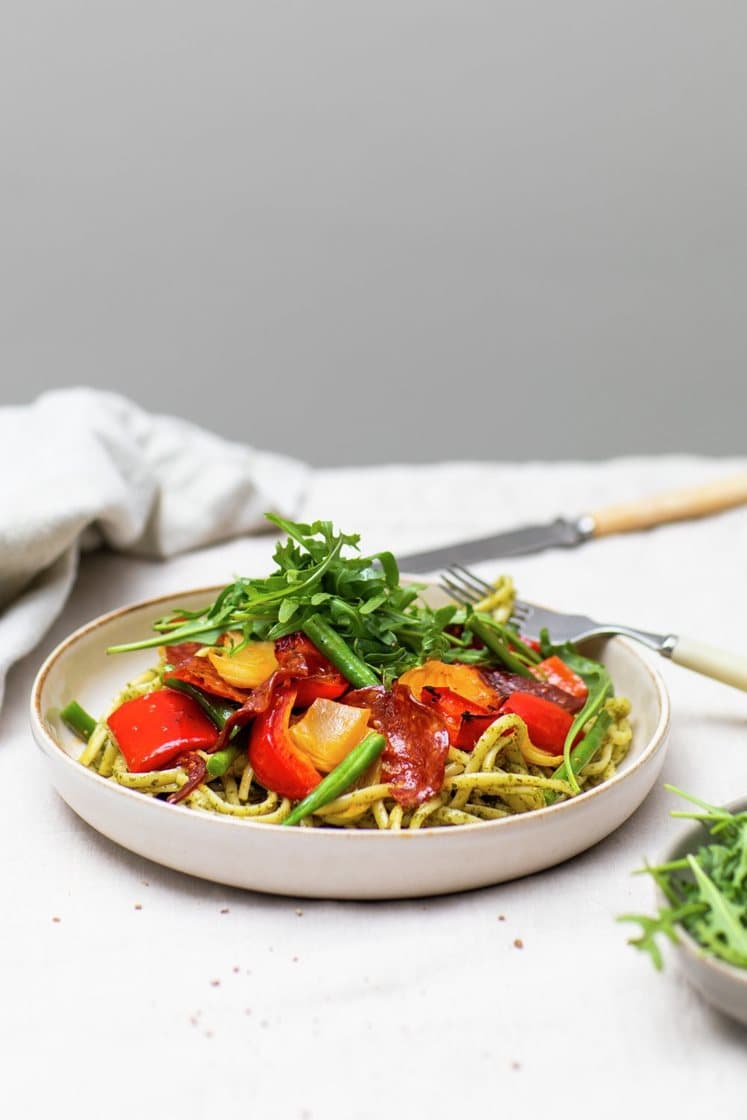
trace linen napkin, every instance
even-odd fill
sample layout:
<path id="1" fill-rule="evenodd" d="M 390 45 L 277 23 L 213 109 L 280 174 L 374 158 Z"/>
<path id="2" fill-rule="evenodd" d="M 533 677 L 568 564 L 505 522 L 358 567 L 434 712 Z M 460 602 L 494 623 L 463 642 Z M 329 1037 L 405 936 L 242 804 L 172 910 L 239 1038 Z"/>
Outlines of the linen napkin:
<path id="1" fill-rule="evenodd" d="M 152 415 L 119 395 L 82 387 L 44 393 L 32 405 L 0 407 L 0 441 L 6 465 L 0 497 L 0 704 L 8 666 L 31 651 L 61 611 L 75 580 L 80 550 L 105 545 L 123 552 L 162 558 L 235 536 L 266 529 L 264 514 L 271 511 L 293 517 L 301 503 L 310 469 L 297 460 L 227 441 L 179 417 Z"/>

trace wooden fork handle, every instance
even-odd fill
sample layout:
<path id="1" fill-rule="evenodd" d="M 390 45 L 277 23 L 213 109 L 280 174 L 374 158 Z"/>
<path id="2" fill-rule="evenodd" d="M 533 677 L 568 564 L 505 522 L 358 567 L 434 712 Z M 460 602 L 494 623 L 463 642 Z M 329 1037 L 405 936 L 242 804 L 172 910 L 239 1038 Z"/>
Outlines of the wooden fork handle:
<path id="1" fill-rule="evenodd" d="M 604 508 L 589 515 L 593 523 L 590 534 L 594 537 L 649 528 L 663 523 L 705 516 L 747 503 L 747 472 L 692 488 L 659 494 L 637 501 Z"/>

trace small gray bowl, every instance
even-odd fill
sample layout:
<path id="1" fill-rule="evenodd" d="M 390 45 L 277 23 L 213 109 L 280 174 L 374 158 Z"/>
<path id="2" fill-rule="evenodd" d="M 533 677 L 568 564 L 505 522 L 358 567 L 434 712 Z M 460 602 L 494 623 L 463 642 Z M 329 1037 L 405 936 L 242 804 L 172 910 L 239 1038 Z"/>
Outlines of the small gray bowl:
<path id="1" fill-rule="evenodd" d="M 736 967 L 707 954 L 704 950 L 681 926 L 677 928 L 679 956 L 683 970 L 688 980 L 706 1000 L 723 1013 L 747 1025 L 747 968 Z M 664 853 L 660 862 L 664 863 L 681 858 L 690 853 L 694 853 L 710 839 L 708 829 L 699 822 L 692 822 L 686 831 L 682 832 Z M 747 808 L 747 796 L 724 806 L 731 812 L 744 812 Z M 657 886 L 657 900 L 662 907 L 669 905 L 668 900 Z"/>

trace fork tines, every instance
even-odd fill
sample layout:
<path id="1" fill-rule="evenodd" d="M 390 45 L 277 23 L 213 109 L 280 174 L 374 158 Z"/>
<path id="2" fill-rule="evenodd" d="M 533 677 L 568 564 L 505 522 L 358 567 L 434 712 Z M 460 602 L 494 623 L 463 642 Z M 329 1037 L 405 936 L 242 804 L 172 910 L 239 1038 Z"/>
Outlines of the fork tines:
<path id="1" fill-rule="evenodd" d="M 470 570 L 459 564 L 451 564 L 442 575 L 439 586 L 454 599 L 464 605 L 469 605 L 477 603 L 494 592 L 495 587 Z M 517 599 L 514 603 L 510 619 L 511 623 L 520 629 L 534 613 L 535 608 L 531 604 Z"/>
<path id="2" fill-rule="evenodd" d="M 520 600 L 515 600 L 511 616 L 511 620 L 520 623 L 525 623 L 532 614 L 534 609 L 531 605 Z"/>
<path id="3" fill-rule="evenodd" d="M 469 570 L 458 564 L 452 564 L 441 577 L 440 587 L 459 602 L 466 604 L 478 602 L 494 590 L 492 586 Z"/>

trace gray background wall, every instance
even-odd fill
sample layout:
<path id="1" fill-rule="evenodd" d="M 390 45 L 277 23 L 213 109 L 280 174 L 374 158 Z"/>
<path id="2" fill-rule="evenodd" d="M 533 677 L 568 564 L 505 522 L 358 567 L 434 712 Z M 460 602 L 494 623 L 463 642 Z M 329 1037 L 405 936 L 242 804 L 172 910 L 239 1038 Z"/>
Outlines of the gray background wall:
<path id="1" fill-rule="evenodd" d="M 299 455 L 319 464 L 455 458 L 597 457 L 657 449 L 726 453 L 744 452 L 747 264 L 745 115 L 747 7 L 735 2 L 562 0 L 503 2 L 408 0 L 284 2 L 6 0 L 0 18 L 0 155 L 3 201 L 0 216 L 0 373 L 4 403 L 22 403 L 48 387 L 85 383 L 123 391 L 153 410 L 178 412 L 226 435 Z"/>

